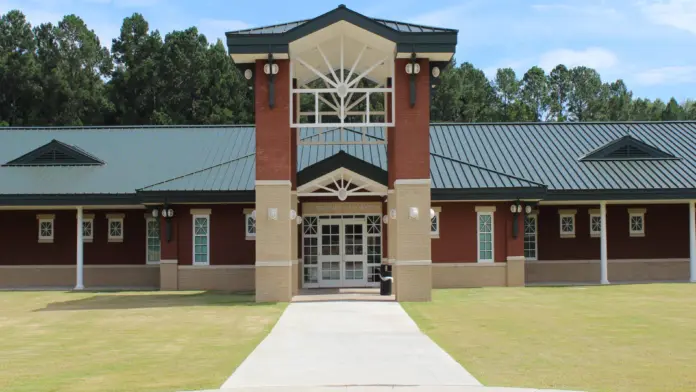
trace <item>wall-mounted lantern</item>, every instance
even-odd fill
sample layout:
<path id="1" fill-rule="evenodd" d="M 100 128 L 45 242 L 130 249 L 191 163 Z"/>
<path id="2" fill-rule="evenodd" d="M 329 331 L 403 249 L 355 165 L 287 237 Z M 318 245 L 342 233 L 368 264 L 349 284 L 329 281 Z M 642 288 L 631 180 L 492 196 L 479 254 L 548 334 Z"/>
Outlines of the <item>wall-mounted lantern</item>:
<path id="1" fill-rule="evenodd" d="M 389 218 L 392 220 L 395 220 L 397 217 L 397 213 L 396 209 L 391 209 L 389 214 Z"/>
<path id="2" fill-rule="evenodd" d="M 414 51 L 411 55 L 410 62 L 405 66 L 405 71 L 410 77 L 409 86 L 410 84 L 410 106 L 414 107 L 416 103 L 416 88 L 415 84 L 416 80 L 416 76 L 420 71 L 420 65 L 416 61 L 416 55 Z"/>
<path id="3" fill-rule="evenodd" d="M 268 76 L 269 90 L 269 107 L 273 110 L 275 103 L 275 91 L 274 87 L 275 83 L 275 75 L 277 75 L 279 71 L 279 66 L 272 61 L 274 61 L 273 56 L 270 52 L 268 55 L 268 63 L 264 65 L 263 69 L 265 74 Z"/>
<path id="4" fill-rule="evenodd" d="M 268 216 L 268 220 L 278 221 L 278 209 L 276 208 L 268 208 L 267 212 Z"/>
<path id="5" fill-rule="evenodd" d="M 510 209 L 511 213 L 513 214 L 512 235 L 513 239 L 518 237 L 518 219 L 519 215 L 523 210 L 523 208 L 519 200 L 517 200 L 511 204 Z"/>
<path id="6" fill-rule="evenodd" d="M 166 205 L 164 205 L 161 210 L 161 211 L 155 208 L 151 212 L 152 217 L 155 218 L 161 216 L 165 218 L 166 240 L 168 243 L 171 242 L 172 230 L 171 226 L 172 224 L 171 220 L 175 214 L 174 210 Z"/>
<path id="7" fill-rule="evenodd" d="M 382 221 L 384 225 L 388 224 L 389 220 L 389 216 L 385 214 L 382 218 Z"/>
<path id="8" fill-rule="evenodd" d="M 409 212 L 409 218 L 414 220 L 418 220 L 419 218 L 419 209 L 416 207 L 410 207 Z"/>

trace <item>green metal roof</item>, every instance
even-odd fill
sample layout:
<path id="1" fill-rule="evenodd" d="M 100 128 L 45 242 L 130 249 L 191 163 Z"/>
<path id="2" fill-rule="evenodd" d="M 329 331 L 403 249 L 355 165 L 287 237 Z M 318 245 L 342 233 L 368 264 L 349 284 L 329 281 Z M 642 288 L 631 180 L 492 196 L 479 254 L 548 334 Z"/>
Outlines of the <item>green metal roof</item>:
<path id="1" fill-rule="evenodd" d="M 391 29 L 398 32 L 411 33 L 452 32 L 456 32 L 456 30 L 452 29 L 421 25 L 403 22 L 374 18 L 368 18 Z M 273 25 L 257 27 L 234 31 L 227 32 L 226 34 L 233 35 L 256 35 L 279 34 L 283 34 L 312 20 L 302 20 L 300 21 L 296 21 Z"/>
<path id="2" fill-rule="evenodd" d="M 570 200 L 608 198 L 696 198 L 696 122 L 654 122 L 650 123 L 554 123 L 490 124 L 433 124 L 430 129 L 431 175 L 434 199 L 510 198 L 521 197 Z M 255 129 L 249 126 L 217 126 L 209 127 L 26 128 L 7 128 L 0 130 L 0 164 L 7 163 L 49 142 L 54 139 L 99 158 L 105 164 L 97 166 L 60 166 L 0 167 L 0 196 L 19 199 L 50 195 L 130 195 L 163 192 L 253 192 L 255 182 Z M 343 151 L 380 169 L 387 170 L 386 146 L 375 144 L 343 144 L 339 145 L 301 145 L 298 149 L 297 166 L 299 171 L 316 164 Z M 666 154 L 667 159 L 581 160 L 588 154 L 617 140 L 625 140 L 629 134 L 634 146 L 648 146 Z M 320 137 L 309 128 L 300 131 L 300 139 L 312 141 L 337 141 L 341 131 L 330 130 Z M 361 132 L 346 129 L 344 141 L 361 141 Z M 385 138 L 383 128 L 367 129 L 372 141 Z"/>

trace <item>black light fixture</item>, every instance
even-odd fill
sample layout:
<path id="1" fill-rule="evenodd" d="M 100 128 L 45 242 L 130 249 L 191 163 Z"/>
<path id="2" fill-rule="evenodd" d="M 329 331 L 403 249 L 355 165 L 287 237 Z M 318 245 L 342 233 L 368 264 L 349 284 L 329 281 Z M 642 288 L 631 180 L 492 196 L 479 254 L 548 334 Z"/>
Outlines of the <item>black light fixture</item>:
<path id="1" fill-rule="evenodd" d="M 519 215 L 523 210 L 523 208 L 519 200 L 517 200 L 511 204 L 510 209 L 513 215 L 513 219 L 512 234 L 513 238 L 517 238 L 518 236 L 518 219 Z M 528 205 L 527 208 L 531 209 Z"/>
<path id="2" fill-rule="evenodd" d="M 174 211 L 172 208 L 165 204 L 162 208 L 160 215 L 165 218 L 166 237 L 167 243 L 171 242 L 172 231 L 171 226 L 171 220 L 174 216 Z M 156 217 L 157 210 L 153 210 L 153 217 Z"/>
<path id="3" fill-rule="evenodd" d="M 275 90 L 274 86 L 275 82 L 275 75 L 277 75 L 279 71 L 279 65 L 274 63 L 273 53 L 268 53 L 268 62 L 264 65 L 263 69 L 264 73 L 268 76 L 269 90 L 269 107 L 273 110 L 275 103 Z"/>
<path id="4" fill-rule="evenodd" d="M 411 54 L 410 63 L 406 64 L 405 71 L 410 77 L 410 106 L 414 107 L 416 103 L 416 86 L 415 84 L 416 76 L 420 71 L 420 66 L 416 60 L 416 54 L 415 52 Z"/>

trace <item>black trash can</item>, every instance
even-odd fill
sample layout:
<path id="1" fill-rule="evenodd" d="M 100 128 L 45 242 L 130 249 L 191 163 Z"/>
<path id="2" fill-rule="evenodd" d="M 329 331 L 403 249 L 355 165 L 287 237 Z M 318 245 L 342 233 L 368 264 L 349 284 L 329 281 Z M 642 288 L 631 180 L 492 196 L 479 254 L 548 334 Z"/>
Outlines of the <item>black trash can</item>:
<path id="1" fill-rule="evenodd" d="M 380 285 L 380 295 L 385 296 L 392 295 L 392 285 L 393 281 L 392 274 L 392 265 L 386 264 L 382 264 L 380 267 L 380 276 L 381 280 Z"/>

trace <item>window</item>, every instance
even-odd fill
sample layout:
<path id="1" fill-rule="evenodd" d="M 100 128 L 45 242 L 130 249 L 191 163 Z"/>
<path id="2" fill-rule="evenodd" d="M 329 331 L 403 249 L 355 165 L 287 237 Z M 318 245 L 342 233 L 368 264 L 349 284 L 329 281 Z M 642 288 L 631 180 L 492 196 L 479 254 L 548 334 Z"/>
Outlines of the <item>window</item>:
<path id="1" fill-rule="evenodd" d="M 94 222 L 93 215 L 84 215 L 83 218 L 83 229 L 82 233 L 83 237 L 83 242 L 93 242 L 94 228 Z"/>
<path id="2" fill-rule="evenodd" d="M 303 282 L 306 284 L 318 284 L 318 245 L 319 241 L 318 228 L 318 218 L 315 216 L 309 216 L 303 218 Z"/>
<path id="3" fill-rule="evenodd" d="M 209 244 L 209 222 L 210 218 L 209 215 L 193 215 L 193 265 L 207 265 L 210 263 Z"/>
<path id="4" fill-rule="evenodd" d="M 525 215 L 524 226 L 524 253 L 525 259 L 532 260 L 537 260 L 537 214 L 531 214 L 526 216 Z"/>
<path id="5" fill-rule="evenodd" d="M 593 209 L 589 211 L 590 221 L 590 237 L 600 237 L 602 228 L 601 215 L 599 210 Z"/>
<path id="6" fill-rule="evenodd" d="M 367 215 L 367 252 L 368 280 L 369 283 L 377 283 L 381 282 L 380 273 L 380 266 L 382 262 L 382 240 L 381 236 L 382 232 L 382 217 L 379 215 Z"/>
<path id="7" fill-rule="evenodd" d="M 493 212 L 478 212 L 478 262 L 494 262 L 494 250 L 493 246 L 494 242 L 494 231 Z"/>
<path id="8" fill-rule="evenodd" d="M 108 222 L 108 242 L 123 242 L 124 236 L 124 214 L 107 214 Z"/>
<path id="9" fill-rule="evenodd" d="M 629 233 L 631 237 L 645 237 L 645 218 L 644 220 L 646 209 L 629 209 Z"/>
<path id="10" fill-rule="evenodd" d="M 149 264 L 156 264 L 160 262 L 161 255 L 160 226 L 159 219 L 151 217 L 146 218 L 146 246 L 147 250 L 146 261 Z"/>
<path id="11" fill-rule="evenodd" d="M 431 225 L 430 234 L 432 238 L 439 238 L 440 230 L 440 217 L 441 207 L 432 207 L 433 211 L 434 209 L 435 214 L 431 220 Z"/>
<path id="12" fill-rule="evenodd" d="M 576 210 L 559 210 L 560 218 L 560 234 L 561 238 L 575 238 L 575 218 Z"/>
<path id="13" fill-rule="evenodd" d="M 38 243 L 54 243 L 54 223 L 55 215 L 37 215 L 38 225 Z"/>
<path id="14" fill-rule="evenodd" d="M 256 233 L 256 223 L 255 219 L 252 214 L 252 210 L 244 209 L 245 217 L 245 233 L 246 239 L 251 240 L 255 239 Z"/>

